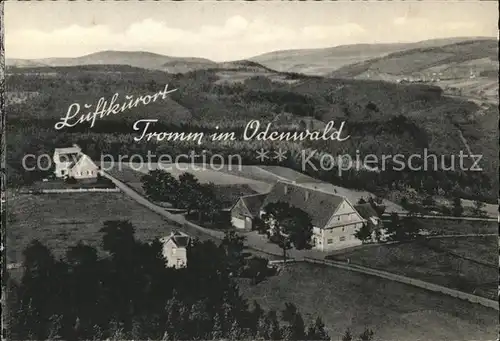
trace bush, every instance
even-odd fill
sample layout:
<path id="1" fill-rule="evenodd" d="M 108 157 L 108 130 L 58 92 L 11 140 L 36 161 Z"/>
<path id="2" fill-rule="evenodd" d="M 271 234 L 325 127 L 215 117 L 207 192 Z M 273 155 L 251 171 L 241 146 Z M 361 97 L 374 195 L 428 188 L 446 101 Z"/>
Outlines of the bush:
<path id="1" fill-rule="evenodd" d="M 73 177 L 67 177 L 65 180 L 66 183 L 69 184 L 76 184 L 79 182 Z"/>
<path id="2" fill-rule="evenodd" d="M 266 277 L 272 274 L 272 269 L 268 268 L 269 260 L 265 258 L 255 256 L 251 258 L 246 260 L 246 263 L 241 273 L 241 277 L 254 279 L 256 282 L 260 282 Z"/>

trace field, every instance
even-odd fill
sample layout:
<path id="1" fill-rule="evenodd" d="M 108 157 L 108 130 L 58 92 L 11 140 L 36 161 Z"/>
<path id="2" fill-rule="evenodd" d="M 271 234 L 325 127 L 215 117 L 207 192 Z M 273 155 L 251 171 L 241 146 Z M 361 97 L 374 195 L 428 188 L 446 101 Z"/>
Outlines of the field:
<path id="1" fill-rule="evenodd" d="M 452 238 L 432 239 L 427 241 L 399 244 L 369 246 L 344 253 L 340 256 L 336 256 L 335 259 L 349 259 L 351 263 L 358 264 L 369 267 L 408 276 L 492 299 L 497 299 L 498 281 L 498 269 L 497 256 L 498 244 L 497 237 L 476 237 L 472 238 Z"/>
<path id="2" fill-rule="evenodd" d="M 420 220 L 423 225 L 423 228 L 428 231 L 440 235 L 446 235 L 469 234 L 498 234 L 498 225 L 496 222 L 486 221 L 469 221 L 457 219 L 457 220 L 429 219 L 425 218 Z"/>
<path id="3" fill-rule="evenodd" d="M 202 183 L 212 183 L 215 185 L 247 185 L 256 192 L 267 192 L 270 188 L 270 184 L 267 182 L 255 180 L 235 175 L 220 172 L 217 165 L 214 166 L 215 169 L 210 169 L 210 167 L 202 164 L 180 163 L 174 164 L 162 164 L 161 168 L 170 173 L 177 178 L 183 173 L 188 172 L 192 174 Z M 156 163 L 152 163 L 148 169 L 148 165 L 134 166 L 137 171 L 146 175 L 149 170 L 159 169 L 159 165 Z M 126 164 L 124 168 L 129 167 Z"/>
<path id="4" fill-rule="evenodd" d="M 121 168 L 115 167 L 112 168 L 105 164 L 101 164 L 101 167 L 104 168 L 107 173 L 126 184 L 140 194 L 145 196 L 145 193 L 142 187 L 141 178 L 144 174 L 140 172 L 134 170 L 126 166 L 122 166 Z M 108 170 L 106 169 L 111 168 Z"/>
<path id="5" fill-rule="evenodd" d="M 66 249 L 80 241 L 84 241 L 90 245 L 99 247 L 102 236 L 98 231 L 106 220 L 129 220 L 136 228 L 136 238 L 140 240 L 149 240 L 169 234 L 173 227 L 171 224 L 121 193 L 70 193 L 66 194 L 20 195 L 9 198 L 9 210 L 12 214 L 7 231 L 7 243 L 9 247 L 7 251 L 7 260 L 14 263 L 22 261 L 22 251 L 33 239 L 37 239 L 51 249 L 56 257 L 64 256 Z"/>
<path id="6" fill-rule="evenodd" d="M 271 308 L 282 311 L 285 302 L 294 302 L 303 316 L 306 324 L 318 315 L 322 317 L 333 340 L 339 340 L 344 331 L 349 327 L 356 336 L 366 328 L 374 329 L 376 340 L 388 340 L 409 341 L 422 340 L 431 341 L 454 340 L 494 340 L 497 336 L 498 312 L 494 310 L 398 283 L 347 271 L 328 267 L 300 263 L 290 265 L 280 274 L 254 286 L 245 281 L 240 284 L 241 293 L 251 302 L 255 300 L 265 308 Z"/>

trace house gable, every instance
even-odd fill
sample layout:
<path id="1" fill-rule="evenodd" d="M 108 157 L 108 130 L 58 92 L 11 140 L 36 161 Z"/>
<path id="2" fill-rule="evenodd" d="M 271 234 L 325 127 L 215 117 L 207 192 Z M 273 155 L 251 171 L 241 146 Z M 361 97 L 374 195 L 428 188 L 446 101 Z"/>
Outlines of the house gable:
<path id="1" fill-rule="evenodd" d="M 343 198 L 343 200 L 337 207 L 325 226 L 325 227 L 329 227 L 339 225 L 339 221 L 341 223 L 346 222 L 339 218 L 343 216 L 347 216 L 352 215 L 355 219 L 348 219 L 349 224 L 353 223 L 363 222 L 364 220 L 351 203 L 347 199 Z"/>
<path id="2" fill-rule="evenodd" d="M 71 172 L 75 175 L 91 175 L 87 173 L 89 172 L 95 173 L 99 169 L 96 165 L 87 155 L 83 154 L 82 154 L 78 161 L 75 164 L 71 169 Z"/>
<path id="3" fill-rule="evenodd" d="M 250 212 L 249 211 L 242 198 L 240 198 L 231 209 L 231 216 L 234 217 L 243 219 L 245 217 L 251 216 Z"/>

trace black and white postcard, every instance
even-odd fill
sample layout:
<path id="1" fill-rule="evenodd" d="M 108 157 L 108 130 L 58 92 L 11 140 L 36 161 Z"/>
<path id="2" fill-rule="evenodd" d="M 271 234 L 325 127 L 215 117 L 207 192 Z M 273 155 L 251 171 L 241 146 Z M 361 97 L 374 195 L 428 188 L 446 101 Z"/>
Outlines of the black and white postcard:
<path id="1" fill-rule="evenodd" d="M 2 338 L 8 340 L 128 340 L 321 341 L 490 341 L 498 339 L 499 291 L 498 180 L 498 122 L 499 118 L 498 5 L 495 1 L 183 1 L 0 1 L 1 14 L 2 230 Z"/>

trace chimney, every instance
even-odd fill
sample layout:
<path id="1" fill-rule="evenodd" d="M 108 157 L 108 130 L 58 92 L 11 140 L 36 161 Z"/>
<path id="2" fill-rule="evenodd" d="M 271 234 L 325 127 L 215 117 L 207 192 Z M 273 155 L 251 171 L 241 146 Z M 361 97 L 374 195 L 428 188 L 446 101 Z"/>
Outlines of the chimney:
<path id="1" fill-rule="evenodd" d="M 286 184 L 284 187 L 284 194 L 286 195 L 288 192 L 288 187 Z"/>
<path id="2" fill-rule="evenodd" d="M 309 191 L 306 190 L 305 193 L 305 200 L 306 202 L 309 198 Z"/>

